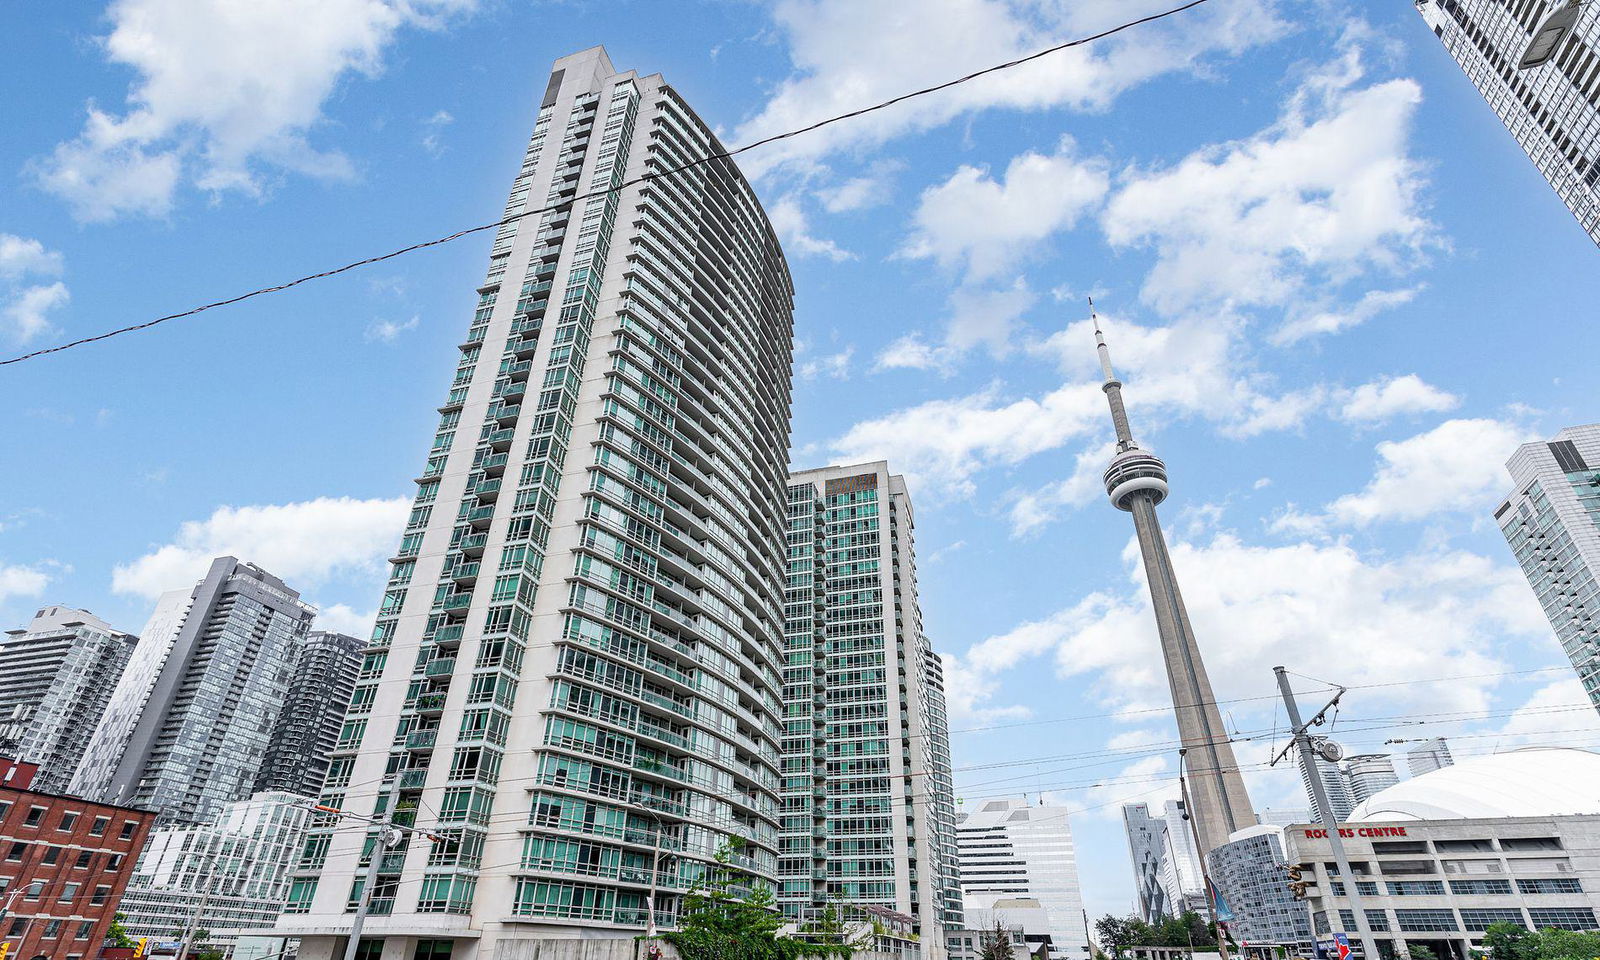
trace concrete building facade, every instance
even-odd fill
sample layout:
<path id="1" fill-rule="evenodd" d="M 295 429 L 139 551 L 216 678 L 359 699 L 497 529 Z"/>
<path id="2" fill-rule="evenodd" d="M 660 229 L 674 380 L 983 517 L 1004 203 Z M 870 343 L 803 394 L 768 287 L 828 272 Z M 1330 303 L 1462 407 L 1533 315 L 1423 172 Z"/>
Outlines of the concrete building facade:
<path id="1" fill-rule="evenodd" d="M 674 928 L 684 896 L 722 854 L 742 884 L 772 888 L 777 877 L 785 513 L 792 348 L 792 285 L 779 243 L 754 193 L 732 161 L 715 161 L 641 181 L 722 149 L 713 132 L 661 76 L 618 71 L 599 47 L 556 61 L 495 240 L 439 419 L 320 799 L 329 806 L 429 829 L 442 843 L 412 840 L 377 859 L 365 948 L 381 959 L 530 957 L 552 938 L 633 938 L 647 929 L 651 888 L 658 927 Z M 277 932 L 301 938 L 301 960 L 323 960 L 342 951 L 367 865 L 363 833 L 330 820 L 312 822 Z"/>
<path id="2" fill-rule="evenodd" d="M 913 511 L 904 480 L 878 462 L 796 472 L 788 482 L 788 582 L 785 594 L 785 662 L 780 904 L 790 920 L 806 919 L 835 902 L 878 905 L 910 916 L 927 955 L 943 953 L 946 916 L 961 909 L 955 861 L 954 813 L 942 670 L 922 631 L 916 579 Z"/>
<path id="3" fill-rule="evenodd" d="M 1523 70 L 1518 65 L 1540 25 L 1567 0 L 1418 0 L 1415 7 L 1591 238 L 1600 244 L 1600 55 L 1600 14 L 1591 3 L 1584 6 L 1573 29 L 1545 65 Z"/>
<path id="4" fill-rule="evenodd" d="M 1600 710 L 1600 423 L 1565 428 L 1552 440 L 1521 445 L 1506 464 L 1515 488 L 1493 514 L 1590 700 Z"/>
<path id="5" fill-rule="evenodd" d="M 296 657 L 315 613 L 291 588 L 264 570 L 230 556 L 214 559 L 203 579 L 192 590 L 164 593 L 115 689 L 68 788 L 72 794 L 155 809 L 160 827 L 202 823 L 218 815 L 224 805 L 248 796 L 269 744 L 273 727 L 288 692 Z"/>
<path id="6" fill-rule="evenodd" d="M 300 647 L 290 685 L 253 786 L 253 793 L 280 792 L 312 798 L 320 791 L 354 687 L 366 641 L 327 631 L 312 631 Z"/>
<path id="7" fill-rule="evenodd" d="M 960 815 L 957 830 L 963 903 L 966 911 L 993 911 L 997 902 L 1024 898 L 1037 901 L 1048 914 L 1053 956 L 1075 960 L 1090 955 L 1076 855 L 1066 808 L 1030 804 L 1025 798 L 986 799 Z"/>
<path id="8" fill-rule="evenodd" d="M 291 793 L 267 792 L 227 805 L 213 824 L 154 831 L 137 861 L 120 906 L 129 935 L 168 941 L 195 916 L 198 929 L 209 931 L 208 946 L 231 952 L 242 931 L 268 928 L 275 922 L 287 898 L 289 869 L 302 846 L 310 812 L 303 797 Z"/>
<path id="9" fill-rule="evenodd" d="M 1484 930 L 1493 923 L 1510 922 L 1532 929 L 1600 930 L 1596 912 L 1600 891 L 1600 815 L 1415 821 L 1362 821 L 1343 827 L 1341 835 L 1381 958 L 1392 960 L 1421 945 L 1443 960 L 1466 960 L 1481 947 Z M 1314 935 L 1324 939 L 1333 931 L 1348 931 L 1355 944 L 1355 927 L 1344 879 L 1338 876 L 1324 828 L 1298 825 L 1287 830 L 1289 860 L 1303 865 Z"/>
<path id="10" fill-rule="evenodd" d="M 32 788 L 45 792 L 61 792 L 67 787 L 107 706 L 138 638 L 116 629 L 87 611 L 58 605 L 41 608 L 26 627 L 8 631 L 0 642 L 0 753 L 38 766 Z"/>

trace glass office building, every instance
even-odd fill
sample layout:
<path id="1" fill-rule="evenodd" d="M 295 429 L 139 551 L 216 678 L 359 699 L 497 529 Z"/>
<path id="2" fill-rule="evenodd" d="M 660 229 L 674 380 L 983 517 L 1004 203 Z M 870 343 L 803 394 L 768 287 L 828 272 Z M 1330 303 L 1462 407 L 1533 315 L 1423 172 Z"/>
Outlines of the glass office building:
<path id="1" fill-rule="evenodd" d="M 1567 0 L 1416 0 L 1418 11 L 1592 239 L 1600 244 L 1600 53 L 1600 9 L 1593 2 L 1584 5 L 1573 30 L 1564 38 L 1554 56 L 1541 66 L 1519 71 L 1518 64 L 1540 24 Z"/>
<path id="2" fill-rule="evenodd" d="M 794 472 L 788 486 L 788 579 L 785 592 L 785 639 L 782 842 L 780 905 L 790 920 L 804 921 L 835 903 L 882 906 L 910 916 L 926 957 L 943 954 L 945 925 L 960 925 L 961 899 L 954 855 L 954 813 L 942 668 L 922 632 L 915 566 L 913 512 L 904 480 L 881 462 Z"/>
<path id="3" fill-rule="evenodd" d="M 646 931 L 650 891 L 660 928 L 674 928 L 684 896 L 722 854 L 739 885 L 773 887 L 777 875 L 784 509 L 792 353 L 792 286 L 781 248 L 755 195 L 734 164 L 723 159 L 680 168 L 723 147 L 664 78 L 617 71 L 597 47 L 556 61 L 482 277 L 416 484 L 416 494 L 321 794 L 322 804 L 428 829 L 443 841 L 415 836 L 373 860 L 372 833 L 334 818 L 314 821 L 296 866 L 279 935 L 301 936 L 301 960 L 339 956 L 366 878 L 371 876 L 370 956 L 414 958 L 522 956 L 543 938 L 632 938 Z"/>

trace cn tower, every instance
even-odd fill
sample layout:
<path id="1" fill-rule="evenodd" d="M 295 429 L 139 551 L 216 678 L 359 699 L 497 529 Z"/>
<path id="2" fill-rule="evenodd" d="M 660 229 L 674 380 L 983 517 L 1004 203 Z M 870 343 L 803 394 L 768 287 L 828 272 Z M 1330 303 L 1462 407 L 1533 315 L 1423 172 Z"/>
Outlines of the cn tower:
<path id="1" fill-rule="evenodd" d="M 1108 495 L 1115 508 L 1131 513 L 1146 573 L 1180 738 L 1185 750 L 1190 803 L 1202 857 L 1226 841 L 1232 832 L 1258 823 L 1224 726 L 1179 589 L 1155 507 L 1168 495 L 1167 472 L 1163 461 L 1138 446 L 1132 437 L 1118 382 L 1111 365 L 1108 348 L 1090 300 L 1098 353 L 1117 440 L 1116 452 L 1103 476 Z"/>

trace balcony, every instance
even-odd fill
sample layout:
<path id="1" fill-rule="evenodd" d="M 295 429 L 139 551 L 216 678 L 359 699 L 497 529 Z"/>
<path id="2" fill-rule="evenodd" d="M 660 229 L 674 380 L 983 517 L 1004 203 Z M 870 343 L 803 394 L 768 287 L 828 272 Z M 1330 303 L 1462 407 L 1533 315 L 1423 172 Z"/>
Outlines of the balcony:
<path id="1" fill-rule="evenodd" d="M 460 551 L 468 556 L 481 557 L 484 551 L 488 538 L 486 533 L 475 533 L 464 537 L 457 546 Z"/>
<path id="2" fill-rule="evenodd" d="M 490 477 L 500 477 L 504 472 L 508 459 L 508 454 L 501 452 L 486 457 L 476 466 Z"/>
<path id="3" fill-rule="evenodd" d="M 520 413 L 522 408 L 520 404 L 501 405 L 493 411 L 493 416 L 500 424 L 505 425 L 515 422 Z"/>
<path id="4" fill-rule="evenodd" d="M 446 693 L 430 693 L 417 696 L 415 703 L 415 707 L 418 712 L 427 715 L 436 715 L 443 712 L 447 697 Z"/>
<path id="5" fill-rule="evenodd" d="M 455 657 L 433 659 L 425 665 L 425 676 L 431 679 L 445 677 L 450 677 L 454 675 L 456 664 Z"/>
<path id="6" fill-rule="evenodd" d="M 503 452 L 509 450 L 515 431 L 511 428 L 502 428 L 491 433 L 485 440 L 490 446 L 498 452 Z"/>
<path id="7" fill-rule="evenodd" d="M 540 332 L 542 325 L 542 320 L 535 318 L 521 318 L 513 321 L 510 328 L 511 335 L 532 335 L 536 337 Z"/>
<path id="8" fill-rule="evenodd" d="M 459 585 L 471 586 L 476 580 L 480 569 L 480 563 L 475 560 L 470 562 L 458 563 L 449 575 Z"/>
<path id="9" fill-rule="evenodd" d="M 408 750 L 431 750 L 437 743 L 438 729 L 428 729 L 414 731 L 407 735 L 405 745 Z"/>
<path id="10" fill-rule="evenodd" d="M 486 505 L 472 509 L 466 516 L 466 520 L 479 530 L 484 530 L 488 528 L 493 518 L 494 509 L 492 505 Z"/>
<path id="11" fill-rule="evenodd" d="M 508 376 L 514 381 L 525 381 L 531 370 L 531 361 L 524 360 L 504 365 L 502 372 L 503 375 Z"/>
<path id="12" fill-rule="evenodd" d="M 459 644 L 463 635 L 463 626 L 459 624 L 453 624 L 440 627 L 435 631 L 432 637 L 433 642 L 438 645 L 452 645 Z"/>
<path id="13" fill-rule="evenodd" d="M 406 856 L 405 852 L 392 852 L 384 855 L 379 862 L 378 872 L 382 874 L 397 874 L 402 872 Z"/>
<path id="14" fill-rule="evenodd" d="M 446 613 L 464 615 L 471 604 L 472 596 L 469 592 L 448 597 L 443 602 L 442 606 Z"/>
<path id="15" fill-rule="evenodd" d="M 421 789 L 425 783 L 428 771 L 426 767 L 420 768 L 407 769 L 400 772 L 397 781 L 397 787 L 402 790 L 415 789 Z"/>
<path id="16" fill-rule="evenodd" d="M 503 482 L 502 478 L 492 478 L 479 481 L 471 492 L 478 497 L 481 502 L 493 502 L 496 498 Z"/>

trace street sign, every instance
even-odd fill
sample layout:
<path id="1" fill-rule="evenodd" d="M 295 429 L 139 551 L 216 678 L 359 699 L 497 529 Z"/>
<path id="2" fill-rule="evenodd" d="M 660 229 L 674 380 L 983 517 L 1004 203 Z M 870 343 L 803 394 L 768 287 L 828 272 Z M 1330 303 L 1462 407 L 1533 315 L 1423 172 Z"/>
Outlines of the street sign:
<path id="1" fill-rule="evenodd" d="M 1352 952 L 1347 934 L 1343 933 L 1333 933 L 1337 957 L 1337 960 L 1348 960 Z"/>

